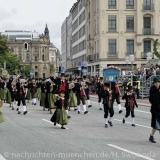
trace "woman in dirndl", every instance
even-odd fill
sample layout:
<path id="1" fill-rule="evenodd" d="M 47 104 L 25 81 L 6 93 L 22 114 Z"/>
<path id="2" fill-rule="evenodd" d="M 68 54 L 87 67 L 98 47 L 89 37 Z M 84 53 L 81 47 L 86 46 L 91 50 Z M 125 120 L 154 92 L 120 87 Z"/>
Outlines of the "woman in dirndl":
<path id="1" fill-rule="evenodd" d="M 4 122 L 4 117 L 2 111 L 0 109 L 0 123 Z M 3 104 L 1 100 L 0 102 L 0 106 L 1 108 Z"/>
<path id="2" fill-rule="evenodd" d="M 67 112 L 66 112 L 68 104 L 68 100 L 66 99 L 65 98 L 65 91 L 61 91 L 59 94 L 59 98 L 55 103 L 56 108 L 57 106 L 56 110 L 53 115 L 51 119 L 51 120 L 54 124 L 55 125 L 57 124 L 55 123 L 61 124 L 61 129 L 67 129 L 63 126 L 68 124 Z"/>
<path id="3" fill-rule="evenodd" d="M 44 108 L 42 109 L 45 110 L 45 106 L 46 96 L 46 91 L 47 91 L 45 86 L 46 80 L 47 79 L 43 79 L 42 81 L 41 88 L 41 95 L 40 102 L 40 106 Z"/>
<path id="4" fill-rule="evenodd" d="M 69 98 L 70 100 L 68 104 L 69 108 L 70 111 L 70 107 L 74 107 L 74 111 L 78 110 L 76 109 L 77 103 L 77 98 L 75 92 L 76 92 L 75 87 L 74 80 L 70 79 L 69 88 Z"/>
<path id="5" fill-rule="evenodd" d="M 150 141 L 153 143 L 157 143 L 156 142 L 154 139 L 154 137 L 153 137 L 157 129 L 160 133 L 160 81 L 158 77 L 155 77 L 153 80 L 153 84 L 150 89 L 149 102 L 150 100 L 151 106 L 151 116 L 152 114 L 151 123 L 152 131 L 150 135 L 149 140 Z"/>

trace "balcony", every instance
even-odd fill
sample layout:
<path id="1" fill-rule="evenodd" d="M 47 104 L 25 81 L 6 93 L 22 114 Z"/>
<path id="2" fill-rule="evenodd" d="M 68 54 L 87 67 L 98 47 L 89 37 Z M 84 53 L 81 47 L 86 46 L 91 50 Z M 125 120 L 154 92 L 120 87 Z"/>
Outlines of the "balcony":
<path id="1" fill-rule="evenodd" d="M 136 52 L 125 52 L 125 56 L 129 56 L 128 57 L 131 55 L 136 55 Z"/>
<path id="2" fill-rule="evenodd" d="M 151 10 L 153 11 L 154 9 L 154 4 L 147 5 L 143 4 L 142 5 L 142 10 L 148 10 L 146 11 Z"/>
<path id="3" fill-rule="evenodd" d="M 154 29 L 152 28 L 143 28 L 143 32 L 142 30 L 143 35 L 153 35 L 154 33 Z"/>
<path id="4" fill-rule="evenodd" d="M 108 58 L 110 59 L 114 58 L 113 59 L 117 58 L 118 52 L 114 53 L 107 52 Z"/>
<path id="5" fill-rule="evenodd" d="M 108 32 L 116 32 L 116 28 L 108 28 Z"/>
<path id="6" fill-rule="evenodd" d="M 108 9 L 116 9 L 116 5 L 110 5 L 109 4 Z"/>

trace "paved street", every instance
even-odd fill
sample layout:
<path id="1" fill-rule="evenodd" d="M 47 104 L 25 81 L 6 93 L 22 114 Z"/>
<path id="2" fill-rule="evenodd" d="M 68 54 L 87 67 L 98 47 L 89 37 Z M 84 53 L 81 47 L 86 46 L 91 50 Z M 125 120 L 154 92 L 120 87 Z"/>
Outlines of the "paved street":
<path id="1" fill-rule="evenodd" d="M 89 160 L 105 160 L 109 159 L 114 160 L 123 160 L 125 159 L 130 160 L 134 159 L 139 160 L 159 160 L 160 155 L 159 151 L 160 145 L 160 137 L 157 131 L 155 135 L 156 144 L 153 144 L 148 141 L 149 135 L 151 131 L 150 124 L 150 107 L 139 106 L 135 111 L 136 118 L 135 119 L 136 126 L 135 128 L 131 126 L 131 117 L 127 118 L 127 123 L 123 125 L 122 121 L 125 111 L 125 109 L 121 115 L 118 114 L 118 109 L 115 103 L 115 115 L 113 121 L 113 127 L 105 128 L 104 127 L 103 111 L 98 110 L 97 98 L 91 98 L 91 103 L 94 105 L 89 110 L 88 116 L 82 113 L 79 115 L 73 110 L 68 113 L 73 117 L 70 120 L 66 130 L 62 130 L 59 126 L 54 127 L 50 120 L 51 116 L 47 111 L 43 111 L 41 107 L 37 106 L 28 105 L 28 114 L 24 116 L 24 114 L 18 115 L 16 111 L 12 111 L 8 104 L 4 104 L 2 110 L 5 117 L 5 123 L 0 124 L 0 154 L 7 160 L 25 160 L 29 159 L 34 160 L 50 159 L 63 160 L 61 159 L 74 160 L 84 159 Z M 4 160 L 3 159 L 0 155 L 0 160 Z"/>

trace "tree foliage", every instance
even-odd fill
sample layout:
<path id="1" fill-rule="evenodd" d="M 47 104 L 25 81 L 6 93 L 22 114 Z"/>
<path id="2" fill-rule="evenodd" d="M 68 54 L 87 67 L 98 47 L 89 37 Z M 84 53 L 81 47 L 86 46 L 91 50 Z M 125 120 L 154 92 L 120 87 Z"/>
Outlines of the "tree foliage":
<path id="1" fill-rule="evenodd" d="M 158 51 L 157 47 L 160 45 L 158 41 L 160 40 L 156 39 L 154 42 L 153 47 L 153 51 L 155 52 L 153 52 L 156 56 L 156 57 L 160 59 L 160 53 Z"/>
<path id="2" fill-rule="evenodd" d="M 30 70 L 32 69 L 31 66 L 27 65 L 21 65 L 20 64 L 19 69 L 21 76 L 29 76 L 30 74 Z"/>
<path id="3" fill-rule="evenodd" d="M 9 48 L 7 44 L 7 37 L 2 35 L 0 35 L 0 55 L 4 55 L 9 52 Z"/>
<path id="4" fill-rule="evenodd" d="M 50 73 L 54 72 L 55 70 L 54 65 L 52 64 L 50 64 Z"/>

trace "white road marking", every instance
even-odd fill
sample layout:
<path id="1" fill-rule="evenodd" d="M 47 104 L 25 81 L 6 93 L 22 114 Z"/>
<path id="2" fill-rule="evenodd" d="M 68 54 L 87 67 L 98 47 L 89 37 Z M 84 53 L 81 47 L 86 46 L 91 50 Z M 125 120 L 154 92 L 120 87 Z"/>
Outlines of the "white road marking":
<path id="1" fill-rule="evenodd" d="M 6 160 L 1 154 L 0 155 L 0 160 Z"/>
<path id="2" fill-rule="evenodd" d="M 52 122 L 45 119 L 42 119 L 42 120 L 51 124 L 54 124 Z M 61 125 L 57 124 L 55 125 L 61 127 Z M 68 128 L 64 127 L 67 129 L 70 129 Z"/>
<path id="3" fill-rule="evenodd" d="M 122 148 L 112 144 L 108 144 L 108 146 L 112 147 L 117 149 L 131 154 L 135 156 L 134 157 L 136 156 L 147 160 L 156 160 L 150 157 L 148 157 L 138 153 L 136 153 L 132 151 Z M 127 159 L 127 154 L 126 157 Z M 124 155 L 125 157 L 125 154 Z"/>
<path id="4" fill-rule="evenodd" d="M 151 114 L 150 112 L 149 112 L 138 110 L 135 109 L 134 111 L 142 113 Z M 91 102 L 97 104 L 99 103 L 96 102 Z M 115 106 L 113 107 L 117 108 L 119 107 Z M 125 107 L 122 107 L 122 109 L 125 109 Z"/>
<path id="5" fill-rule="evenodd" d="M 137 126 L 143 127 L 146 128 L 151 129 L 151 127 L 146 126 L 138 124 L 134 124 Z M 114 119 L 116 121 L 122 122 L 122 120 Z M 132 123 L 124 121 L 126 122 L 124 123 L 132 124 Z"/>

